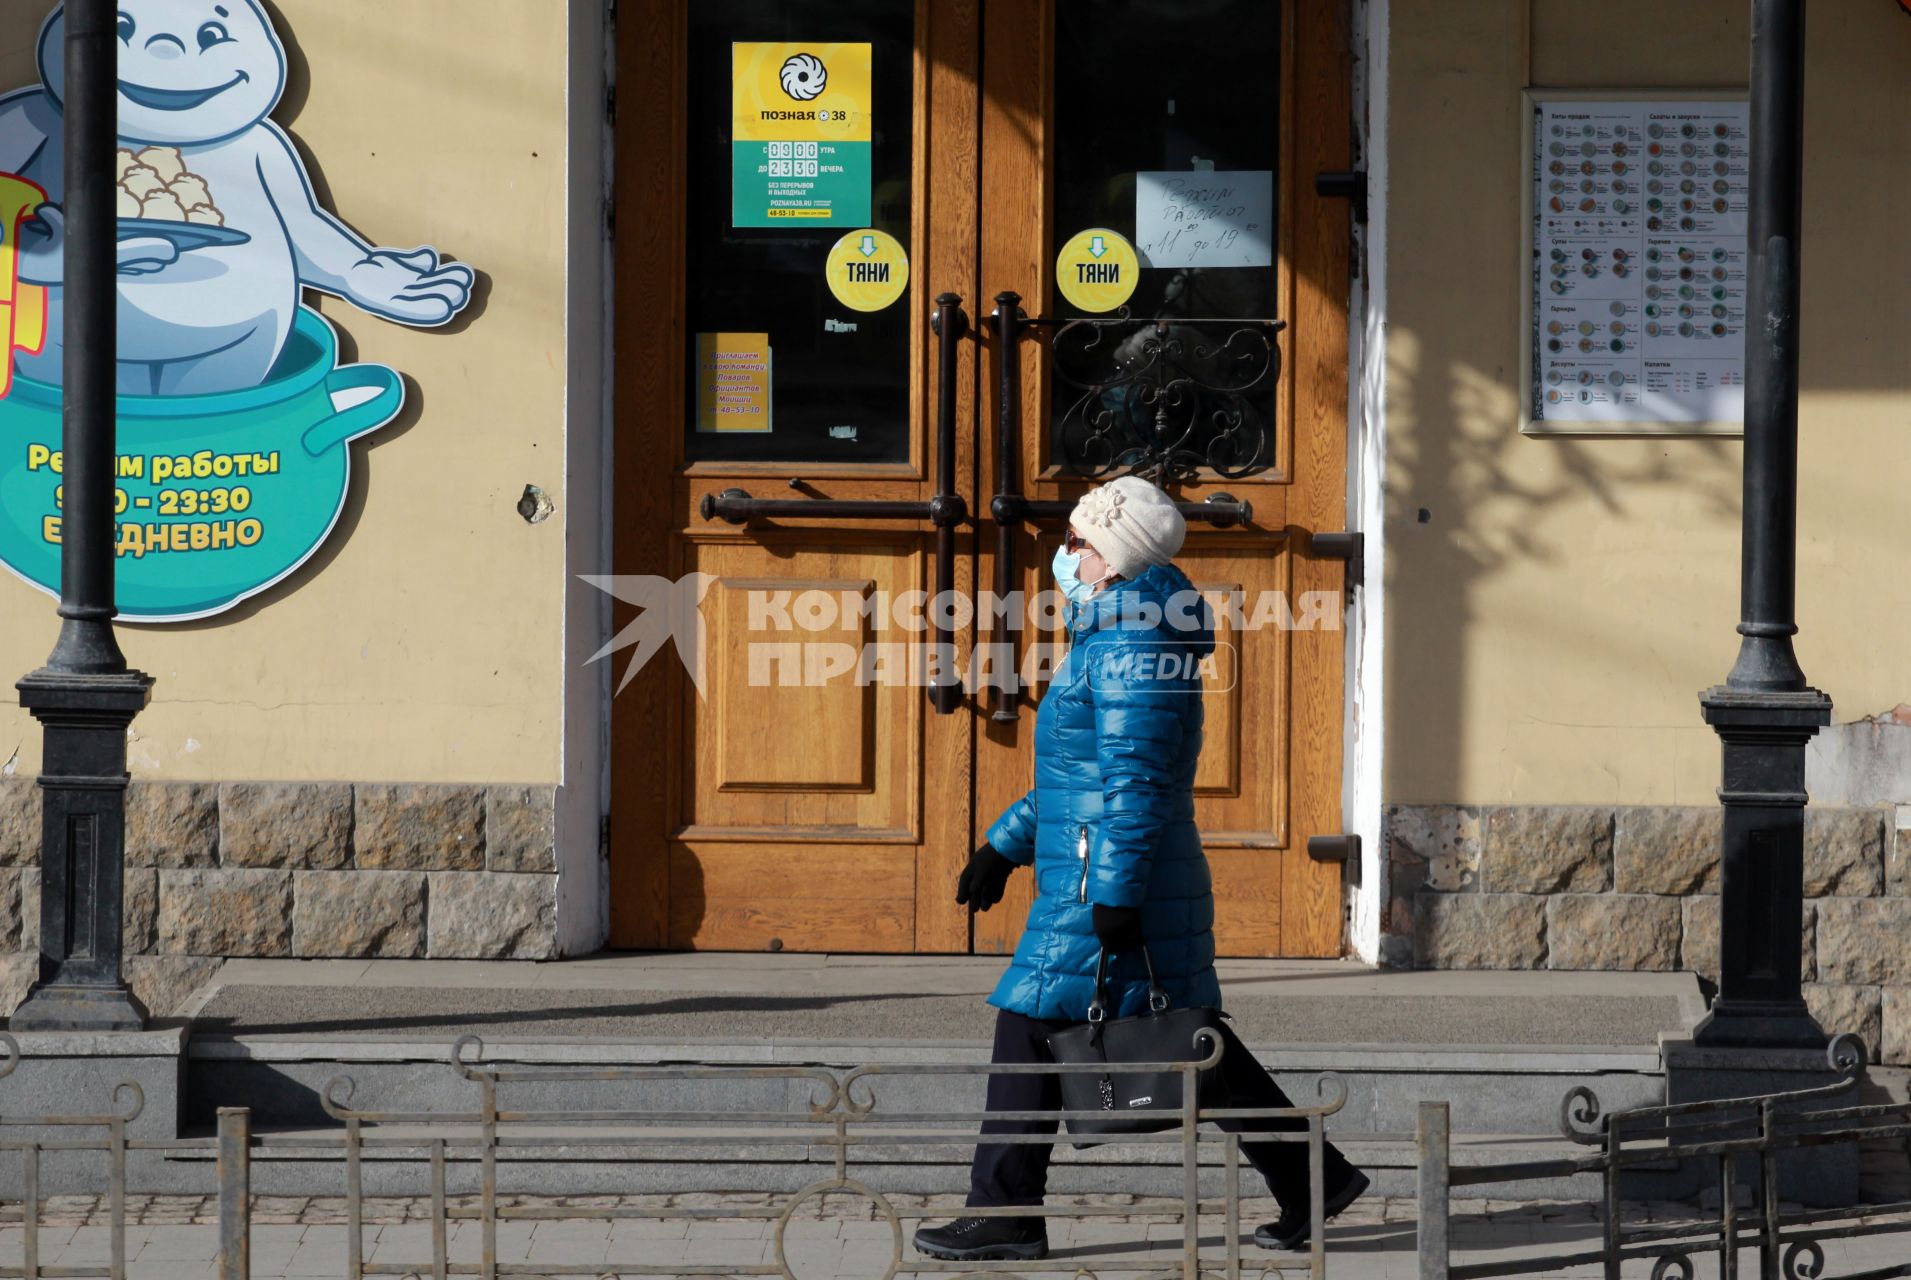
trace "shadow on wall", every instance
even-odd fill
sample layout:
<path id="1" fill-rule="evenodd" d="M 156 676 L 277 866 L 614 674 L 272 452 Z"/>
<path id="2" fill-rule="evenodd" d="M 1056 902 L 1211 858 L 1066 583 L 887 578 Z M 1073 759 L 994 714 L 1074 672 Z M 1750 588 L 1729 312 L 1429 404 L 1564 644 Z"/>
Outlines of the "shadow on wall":
<path id="1" fill-rule="evenodd" d="M 1478 777 L 1462 776 L 1467 754 L 1453 747 L 1458 735 L 1494 732 L 1468 718 L 1489 696 L 1478 685 L 1497 678 L 1514 698 L 1544 685 L 1546 668 L 1582 673 L 1591 662 L 1616 671 L 1665 666 L 1652 645 L 1650 592 L 1618 596 L 1628 574 L 1620 558 L 1641 555 L 1643 535 L 1607 543 L 1600 532 L 1673 507 L 1704 528 L 1737 527 L 1739 442 L 1714 438 L 1667 441 L 1526 437 L 1518 433 L 1517 368 L 1503 363 L 1489 374 L 1475 365 L 1479 335 L 1450 325 L 1412 326 L 1408 308 L 1396 306 L 1388 353 L 1389 637 L 1387 656 L 1394 748 L 1389 753 L 1388 802 L 1483 800 Z M 1516 790 L 1523 767 L 1504 738 L 1492 787 L 1501 794 Z M 1510 648 L 1529 669 L 1503 668 L 1495 678 L 1479 660 L 1485 651 Z M 1717 621 L 1720 678 L 1730 664 L 1733 617 Z M 1503 580 L 1529 578 L 1534 587 L 1510 598 Z M 1562 614 L 1560 595 L 1580 599 L 1582 609 Z M 1692 723 L 1698 723 L 1695 685 L 1691 691 Z"/>
<path id="2" fill-rule="evenodd" d="M 1390 803 L 1710 803 L 1689 791 L 1717 768 L 1715 751 L 1700 768 L 1687 743 L 1706 739 L 1695 696 L 1725 676 L 1736 650 L 1741 443 L 1731 438 L 1520 436 L 1520 39 L 1503 6 L 1394 7 L 1391 88 L 1388 397 L 1388 744 L 1384 798 Z M 1885 4 L 1813 8 L 1808 49 L 1800 526 L 1800 655 L 1815 683 L 1898 687 L 1863 637 L 1870 563 L 1891 563 L 1889 511 L 1911 453 L 1901 441 L 1911 356 L 1899 338 L 1911 246 L 1899 227 L 1911 157 L 1911 25 Z M 1552 87 L 1744 83 L 1748 42 L 1742 4 L 1698 4 L 1673 30 L 1657 32 L 1644 0 L 1591 7 L 1535 0 L 1532 79 Z"/>

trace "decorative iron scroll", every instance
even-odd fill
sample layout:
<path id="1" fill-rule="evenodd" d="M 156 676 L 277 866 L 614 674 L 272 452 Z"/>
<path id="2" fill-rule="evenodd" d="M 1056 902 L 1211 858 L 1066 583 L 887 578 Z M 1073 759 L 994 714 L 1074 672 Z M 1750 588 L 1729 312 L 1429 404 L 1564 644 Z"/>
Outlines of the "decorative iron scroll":
<path id="1" fill-rule="evenodd" d="M 1272 466 L 1276 391 L 1281 359 L 1276 337 L 1286 322 L 1218 319 L 1137 319 L 1124 310 L 1113 315 L 1062 322 L 1051 338 L 1051 359 L 1058 381 L 1059 436 L 1063 465 L 1075 475 L 1094 480 L 1118 473 L 1139 475 L 1160 484 L 1193 482 L 1205 468 L 1221 478 L 1240 479 Z"/>
<path id="2" fill-rule="evenodd" d="M 1699 1259 L 1717 1262 L 1703 1273 L 1738 1280 L 1743 1252 L 1758 1252 L 1757 1274 L 1770 1280 L 1828 1280 L 1825 1242 L 1911 1235 L 1911 1200 L 1823 1207 L 1789 1206 L 1781 1198 L 1781 1165 L 1802 1151 L 1911 1140 L 1911 1103 L 1821 1106 L 1858 1087 L 1869 1052 L 1859 1037 L 1841 1033 L 1827 1046 L 1825 1063 L 1832 1080 L 1822 1085 L 1776 1093 L 1636 1107 L 1607 1114 L 1593 1090 L 1579 1085 L 1566 1094 L 1559 1109 L 1562 1134 L 1589 1151 L 1560 1159 L 1454 1166 L 1451 1161 L 1449 1103 L 1423 1102 L 1417 1137 L 1421 1161 L 1419 1207 L 1422 1280 L 1463 1280 L 1556 1274 L 1570 1268 L 1602 1267 L 1609 1277 L 1649 1264 L 1651 1280 L 1697 1280 Z M 1451 1196 L 1459 1188 L 1478 1189 L 1498 1183 L 1526 1183 L 1591 1174 L 1603 1182 L 1603 1239 L 1573 1253 L 1453 1263 L 1451 1256 Z M 1715 1200 L 1716 1208 L 1629 1223 L 1620 1216 L 1624 1180 L 1647 1172 L 1694 1178 Z M 1857 1273 L 1855 1280 L 1911 1278 L 1911 1261 Z M 1897 1258 L 1911 1256 L 1911 1248 L 1896 1248 Z"/>

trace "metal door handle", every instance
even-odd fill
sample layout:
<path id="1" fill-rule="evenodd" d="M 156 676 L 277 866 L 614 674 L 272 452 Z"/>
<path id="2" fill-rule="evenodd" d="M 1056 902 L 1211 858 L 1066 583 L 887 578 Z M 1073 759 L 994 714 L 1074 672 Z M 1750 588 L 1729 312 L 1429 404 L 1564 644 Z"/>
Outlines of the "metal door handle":
<path id="1" fill-rule="evenodd" d="M 1020 295 L 1010 290 L 996 295 L 996 310 L 992 315 L 997 337 L 998 389 L 997 491 L 989 507 L 997 526 L 994 583 L 996 600 L 1009 599 L 1017 576 L 1017 536 L 1028 504 L 1021 493 L 1020 421 L 1019 410 L 1020 373 L 1017 346 L 1025 316 L 1019 307 Z M 991 689 L 991 720 L 1008 724 L 1018 719 L 1021 688 L 1014 630 L 1010 628 L 1004 637 L 1010 651 L 1005 671 Z"/>
<path id="2" fill-rule="evenodd" d="M 955 525 L 966 513 L 962 499 L 956 491 L 957 376 L 958 345 L 970 326 L 959 295 L 946 292 L 937 296 L 932 330 L 938 341 L 937 494 L 930 507 L 946 501 L 957 514 L 952 518 L 936 521 L 935 599 L 944 602 L 944 608 L 931 610 L 932 622 L 939 616 L 945 621 L 933 623 L 938 652 L 947 652 L 950 635 L 946 622 L 955 580 Z M 959 707 L 963 691 L 952 667 L 943 681 L 930 685 L 930 702 L 937 714 L 951 714 Z"/>
<path id="3" fill-rule="evenodd" d="M 940 496 L 927 502 L 900 500 L 817 499 L 758 499 L 742 488 L 728 488 L 717 494 L 705 494 L 699 505 L 699 514 L 705 521 L 719 518 L 738 526 L 755 519 L 811 519 L 845 521 L 870 520 L 927 520 L 933 523 L 959 524 L 966 516 L 966 504 L 958 495 L 947 501 Z"/>

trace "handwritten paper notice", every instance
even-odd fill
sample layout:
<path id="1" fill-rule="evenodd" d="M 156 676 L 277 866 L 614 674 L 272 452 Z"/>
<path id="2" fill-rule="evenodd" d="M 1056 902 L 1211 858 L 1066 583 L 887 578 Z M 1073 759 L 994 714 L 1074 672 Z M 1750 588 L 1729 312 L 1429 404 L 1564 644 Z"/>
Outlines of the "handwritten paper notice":
<path id="1" fill-rule="evenodd" d="M 1273 263 L 1273 174 L 1269 171 L 1144 171 L 1137 173 L 1136 242 L 1144 268 L 1198 268 L 1267 267 Z"/>

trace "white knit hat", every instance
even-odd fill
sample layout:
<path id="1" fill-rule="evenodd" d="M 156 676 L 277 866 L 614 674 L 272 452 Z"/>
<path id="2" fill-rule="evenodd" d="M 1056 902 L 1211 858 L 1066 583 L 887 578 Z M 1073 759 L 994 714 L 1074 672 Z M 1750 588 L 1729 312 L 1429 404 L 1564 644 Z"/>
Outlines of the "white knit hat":
<path id="1" fill-rule="evenodd" d="M 1111 570 L 1125 578 L 1134 578 L 1151 566 L 1166 564 L 1180 551 L 1186 536 L 1186 522 L 1173 501 L 1161 488 L 1137 476 L 1123 476 L 1090 491 L 1079 500 L 1068 519 L 1072 529 L 1098 552 Z"/>

